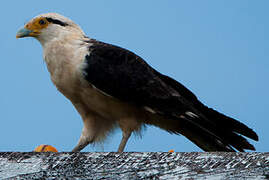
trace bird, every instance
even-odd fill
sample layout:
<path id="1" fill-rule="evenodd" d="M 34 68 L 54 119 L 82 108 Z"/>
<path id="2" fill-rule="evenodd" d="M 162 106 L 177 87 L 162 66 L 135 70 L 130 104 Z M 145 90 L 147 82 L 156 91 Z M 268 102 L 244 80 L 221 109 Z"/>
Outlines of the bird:
<path id="1" fill-rule="evenodd" d="M 225 115 L 203 104 L 196 96 L 196 95 L 176 80 L 157 71 L 138 55 L 124 48 L 97 40 L 86 35 L 80 27 L 70 19 L 58 13 L 51 12 L 38 15 L 25 24 L 16 34 L 16 38 L 31 37 L 36 39 L 41 43 L 43 50 L 43 57 L 53 83 L 56 87 L 73 105 L 80 115 L 83 122 L 83 128 L 77 144 L 72 150 L 72 152 L 78 152 L 85 148 L 87 145 L 104 141 L 114 129 L 119 128 L 122 132 L 122 137 L 117 152 L 123 152 L 130 136 L 135 133 L 139 133 L 145 126 L 154 126 L 164 130 L 170 133 L 184 136 L 204 151 L 221 151 L 230 152 L 250 150 L 255 151 L 255 147 L 248 141 L 248 138 L 253 140 L 258 141 L 258 136 L 255 131 L 239 121 L 231 117 Z"/>

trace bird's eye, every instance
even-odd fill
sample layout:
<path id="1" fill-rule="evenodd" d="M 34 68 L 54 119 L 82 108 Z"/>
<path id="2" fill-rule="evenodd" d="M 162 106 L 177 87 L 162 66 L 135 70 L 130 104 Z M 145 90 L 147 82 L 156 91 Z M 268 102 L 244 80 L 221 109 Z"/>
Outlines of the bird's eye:
<path id="1" fill-rule="evenodd" d="M 47 24 L 46 23 L 42 18 L 39 22 L 40 26 L 41 25 Z"/>

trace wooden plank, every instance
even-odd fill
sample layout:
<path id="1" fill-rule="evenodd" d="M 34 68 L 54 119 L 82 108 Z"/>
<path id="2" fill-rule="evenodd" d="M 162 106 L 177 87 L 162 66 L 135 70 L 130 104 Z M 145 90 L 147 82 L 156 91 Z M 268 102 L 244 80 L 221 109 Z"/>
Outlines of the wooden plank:
<path id="1" fill-rule="evenodd" d="M 158 179 L 269 179 L 269 153 L 226 153 L 222 152 L 206 153 L 193 152 L 189 153 L 148 152 L 144 152 L 108 153 L 46 153 L 24 152 L 0 152 L 0 179 L 42 179 L 46 178 L 53 179 L 67 178 L 74 179 Z"/>

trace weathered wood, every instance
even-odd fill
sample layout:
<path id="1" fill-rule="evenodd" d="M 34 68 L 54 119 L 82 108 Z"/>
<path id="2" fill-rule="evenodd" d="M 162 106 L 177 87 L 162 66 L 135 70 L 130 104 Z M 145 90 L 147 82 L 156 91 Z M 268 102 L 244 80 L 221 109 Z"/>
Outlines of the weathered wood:
<path id="1" fill-rule="evenodd" d="M 225 179 L 269 179 L 269 153 L 225 153 L 221 152 L 211 153 L 200 153 L 196 152 L 188 153 L 165 153 L 167 152 L 130 153 L 45 153 L 25 152 L 27 153 L 13 152 L 0 152 L 0 179 L 50 179 L 139 179 Z"/>

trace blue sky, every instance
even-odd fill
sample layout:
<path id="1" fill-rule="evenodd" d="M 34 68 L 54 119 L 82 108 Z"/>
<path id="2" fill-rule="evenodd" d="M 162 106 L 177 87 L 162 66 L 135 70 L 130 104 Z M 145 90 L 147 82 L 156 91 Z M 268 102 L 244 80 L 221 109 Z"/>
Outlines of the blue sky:
<path id="1" fill-rule="evenodd" d="M 11 0 L 2 2 L 0 9 L 1 26 L 0 31 L 1 41 L 0 80 L 1 84 L 0 103 L 0 118 L 1 122 L 0 131 L 0 151 L 31 151 L 39 144 L 49 144 L 54 146 L 60 151 L 70 151 L 76 144 L 81 132 L 82 124 L 80 117 L 72 105 L 64 96 L 60 94 L 52 84 L 44 62 L 43 63 L 41 46 L 35 39 L 29 38 L 16 40 L 15 35 L 17 30 L 33 17 L 41 13 L 52 12 L 58 12 L 70 18 L 80 25 L 88 36 L 126 48 L 138 54 L 159 71 L 172 77 L 183 84 L 196 94 L 203 103 L 227 115 L 234 117 L 255 130 L 261 139 L 258 143 L 251 141 L 256 147 L 257 151 L 265 152 L 269 150 L 269 122 L 268 118 L 269 98 L 268 94 L 269 90 L 269 39 L 268 35 L 269 29 L 268 13 L 269 1 L 263 0 L 258 1 L 242 0 L 234 1 L 230 0 L 222 1 L 205 0 L 201 1 L 185 0 L 158 1 L 148 0 L 127 1 L 121 0 L 108 1 L 104 0 L 88 1 L 56 1 L 52 0 L 40 1 L 16 1 Z M 132 136 L 127 144 L 126 151 L 167 151 L 171 149 L 178 151 L 202 151 L 182 136 L 172 135 L 155 127 L 149 127 L 142 134 L 143 138 Z M 86 147 L 84 151 L 116 151 L 121 138 L 121 133 L 119 129 L 102 145 Z"/>

